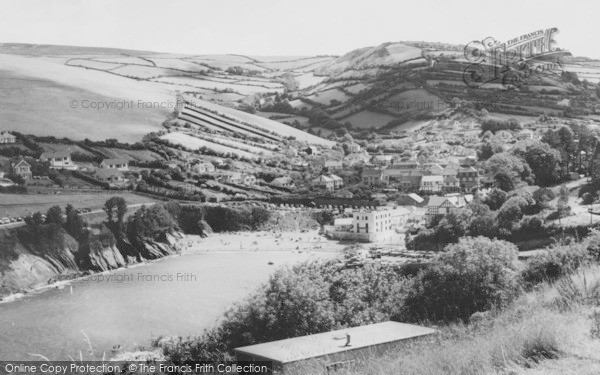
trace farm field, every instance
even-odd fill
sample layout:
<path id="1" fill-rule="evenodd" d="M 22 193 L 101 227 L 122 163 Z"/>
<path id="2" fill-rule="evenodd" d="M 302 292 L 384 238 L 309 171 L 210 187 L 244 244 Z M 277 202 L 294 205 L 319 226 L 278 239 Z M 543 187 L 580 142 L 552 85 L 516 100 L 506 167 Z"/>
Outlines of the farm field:
<path id="1" fill-rule="evenodd" d="M 141 204 L 154 202 L 153 199 L 143 196 L 130 193 L 108 193 L 103 191 L 102 193 L 83 193 L 61 194 L 4 194 L 0 193 L 0 216 L 18 217 L 22 217 L 38 211 L 45 213 L 51 206 L 58 205 L 64 208 L 67 204 L 71 204 L 76 208 L 90 208 L 93 210 L 101 209 L 106 201 L 113 196 L 121 196 L 126 200 L 127 204 Z"/>
<path id="2" fill-rule="evenodd" d="M 159 130 L 169 111 L 158 109 L 133 108 L 122 110 L 99 110 L 81 107 L 84 100 L 88 103 L 100 103 L 121 102 L 126 99 L 120 95 L 121 89 L 110 90 L 101 83 L 80 84 L 65 82 L 69 80 L 68 75 L 61 75 L 66 78 L 63 82 L 58 82 L 53 79 L 60 77 L 48 74 L 46 78 L 36 77 L 20 71 L 8 71 L 0 68 L 0 85 L 2 89 L 0 95 L 0 129 L 15 130 L 22 133 L 43 136 L 68 137 L 74 140 L 82 140 L 86 138 L 93 140 L 102 140 L 115 137 L 115 128 L 119 128 L 119 139 L 123 142 L 137 142 L 147 133 Z M 156 88 L 151 92 L 146 92 L 147 97 L 156 97 L 159 101 L 172 100 Z M 91 88 L 98 87 L 99 91 L 107 93 L 112 92 L 110 97 L 81 87 Z M 139 83 L 132 81 L 128 85 L 132 88 L 131 93 L 136 92 L 135 88 Z M 0 67 L 5 57 L 0 54 Z M 140 98 L 145 96 L 142 90 L 139 90 Z M 77 104 L 77 109 L 71 106 L 73 101 Z M 90 71 L 96 73 L 106 77 L 105 73 Z M 45 70 L 41 68 L 40 75 L 44 75 Z M 77 69 L 66 66 L 65 69 Z"/>
<path id="3" fill-rule="evenodd" d="M 37 144 L 42 147 L 45 151 L 50 152 L 70 152 L 72 153 L 77 152 L 89 156 L 93 156 L 93 154 L 86 150 L 76 145 L 66 144 L 44 143 L 42 142 Z"/>
<path id="4" fill-rule="evenodd" d="M 175 144 L 179 144 L 187 148 L 194 150 L 204 147 L 209 148 L 217 152 L 224 153 L 230 153 L 238 155 L 238 156 L 253 159 L 258 159 L 259 155 L 248 152 L 219 144 L 214 143 L 195 137 L 191 135 L 179 132 L 171 132 L 160 137 Z"/>
<path id="5" fill-rule="evenodd" d="M 280 136 L 284 137 L 291 136 L 296 138 L 300 141 L 305 141 L 309 143 L 318 144 L 326 146 L 330 146 L 334 145 L 334 142 L 315 136 L 294 128 L 278 122 L 245 112 L 196 99 L 191 101 L 197 106 L 205 108 L 210 111 L 213 111 L 236 121 L 249 123 L 268 132 L 273 132 Z"/>
<path id="6" fill-rule="evenodd" d="M 390 121 L 396 119 L 393 116 L 365 110 L 352 115 L 341 120 L 341 121 L 345 122 L 347 121 L 351 123 L 353 127 L 363 129 L 374 129 L 379 128 L 385 125 Z"/>
<path id="7" fill-rule="evenodd" d="M 343 92 L 337 89 L 333 89 L 331 90 L 323 91 L 310 96 L 307 98 L 313 101 L 321 104 L 328 105 L 330 104 L 331 100 L 336 100 L 340 102 L 346 102 L 350 97 Z"/>
<path id="8" fill-rule="evenodd" d="M 149 150 L 129 150 L 116 148 L 96 147 L 95 149 L 100 152 L 108 158 L 123 158 L 128 160 L 132 160 L 144 162 L 147 162 L 155 160 L 165 160 L 160 155 Z"/>

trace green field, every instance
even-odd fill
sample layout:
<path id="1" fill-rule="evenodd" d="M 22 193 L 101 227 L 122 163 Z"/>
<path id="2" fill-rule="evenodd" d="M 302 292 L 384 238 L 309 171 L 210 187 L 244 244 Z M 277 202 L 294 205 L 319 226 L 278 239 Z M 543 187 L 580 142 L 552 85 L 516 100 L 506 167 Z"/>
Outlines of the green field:
<path id="1" fill-rule="evenodd" d="M 71 204 L 76 208 L 89 208 L 93 210 L 99 210 L 111 196 L 123 196 L 128 204 L 141 204 L 155 202 L 150 198 L 130 193 L 103 193 L 84 193 L 62 194 L 30 194 L 4 194 L 0 193 L 0 217 L 23 217 L 38 211 L 45 213 L 51 206 L 58 205 L 64 208 L 67 204 Z"/>

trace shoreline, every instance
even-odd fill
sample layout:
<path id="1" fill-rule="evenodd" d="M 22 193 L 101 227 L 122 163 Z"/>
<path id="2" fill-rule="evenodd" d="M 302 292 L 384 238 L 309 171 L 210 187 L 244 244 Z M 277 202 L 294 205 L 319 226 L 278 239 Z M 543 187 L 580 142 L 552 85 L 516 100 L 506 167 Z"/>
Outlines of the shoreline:
<path id="1" fill-rule="evenodd" d="M 28 290 L 7 295 L 0 299 L 0 305 L 21 300 L 28 296 L 36 295 L 55 288 L 62 289 L 77 281 L 85 280 L 96 275 L 105 275 L 116 271 L 146 266 L 162 260 L 183 255 L 213 253 L 221 254 L 262 252 L 285 253 L 321 252 L 326 253 L 335 253 L 340 251 L 334 247 L 342 248 L 347 246 L 332 242 L 317 234 L 322 239 L 312 242 L 304 242 L 300 241 L 288 242 L 286 246 L 279 246 L 268 249 L 256 249 L 254 243 L 261 239 L 271 242 L 281 238 L 284 234 L 292 238 L 315 237 L 313 231 L 304 233 L 296 232 L 276 232 L 274 237 L 272 232 L 240 232 L 214 233 L 202 239 L 199 235 L 185 235 L 177 240 L 174 246 L 177 253 L 164 256 L 157 259 L 147 259 L 137 263 L 132 263 L 125 266 L 100 272 L 80 271 L 69 274 L 61 275 L 70 278 L 59 280 L 51 280 L 47 283 Z M 239 243 L 240 239 L 246 239 L 251 241 L 251 245 L 242 243 L 242 248 L 211 248 L 217 241 L 222 246 L 235 245 L 234 240 Z M 310 244 L 327 244 L 331 246 L 318 249 L 297 250 L 292 247 Z M 204 245 L 206 249 L 197 248 Z"/>

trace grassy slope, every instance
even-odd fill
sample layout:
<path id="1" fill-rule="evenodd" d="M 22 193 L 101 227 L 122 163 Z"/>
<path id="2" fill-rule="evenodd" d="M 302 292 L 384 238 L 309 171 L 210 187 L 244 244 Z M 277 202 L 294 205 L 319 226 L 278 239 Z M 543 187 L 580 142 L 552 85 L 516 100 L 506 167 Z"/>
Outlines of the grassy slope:
<path id="1" fill-rule="evenodd" d="M 468 325 L 456 325 L 440 328 L 439 336 L 418 342 L 401 352 L 392 350 L 382 357 L 360 361 L 355 368 L 343 370 L 342 374 L 400 375 L 509 374 L 541 375 L 590 374 L 600 374 L 600 266 L 595 265 L 583 269 L 571 276 L 563 279 L 553 285 L 546 284 L 518 299 L 512 307 L 496 313 L 485 313 Z M 321 374 L 325 373 L 309 362 L 301 373 Z"/>

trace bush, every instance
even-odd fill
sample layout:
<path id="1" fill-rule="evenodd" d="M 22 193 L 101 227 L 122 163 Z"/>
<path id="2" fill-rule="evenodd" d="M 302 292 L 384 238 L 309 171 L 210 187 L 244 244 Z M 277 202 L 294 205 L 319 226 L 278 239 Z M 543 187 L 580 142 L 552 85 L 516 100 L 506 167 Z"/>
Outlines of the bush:
<path id="1" fill-rule="evenodd" d="M 406 299 L 406 315 L 412 320 L 454 321 L 458 318 L 466 322 L 473 313 L 507 305 L 517 296 L 521 288 L 520 263 L 517 258 L 517 249 L 515 245 L 502 240 L 492 240 L 484 237 L 468 238 L 461 239 L 458 243 L 447 246 L 445 251 L 434 258 L 432 265 L 419 274 Z"/>
<path id="2" fill-rule="evenodd" d="M 544 281 L 548 281 L 552 282 L 565 275 L 572 272 L 580 267 L 589 258 L 587 248 L 581 244 L 572 244 L 568 245 L 561 245 L 550 248 L 545 251 L 535 256 L 528 261 L 527 266 L 523 272 L 523 280 L 530 285 L 537 284 Z"/>

